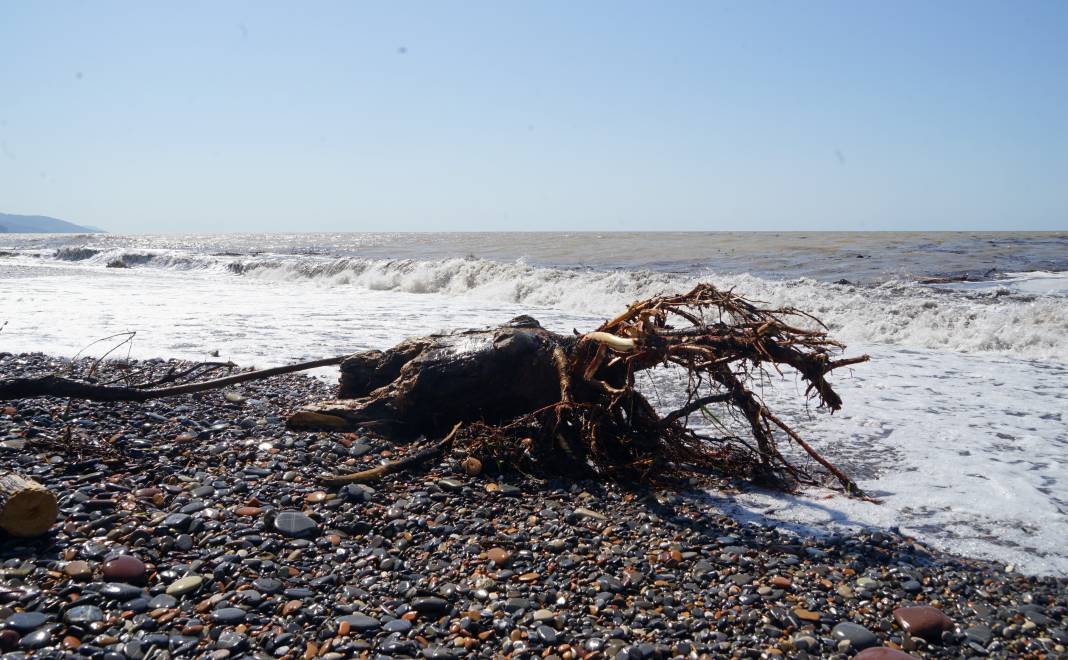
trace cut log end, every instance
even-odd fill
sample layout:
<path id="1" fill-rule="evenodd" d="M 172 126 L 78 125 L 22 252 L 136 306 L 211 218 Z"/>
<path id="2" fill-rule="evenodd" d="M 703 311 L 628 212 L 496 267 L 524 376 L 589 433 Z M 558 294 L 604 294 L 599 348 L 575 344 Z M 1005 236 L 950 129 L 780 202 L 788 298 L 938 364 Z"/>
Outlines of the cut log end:
<path id="1" fill-rule="evenodd" d="M 11 473 L 0 474 L 0 528 L 12 536 L 21 537 L 31 537 L 41 535 L 48 531 L 55 522 L 58 515 L 58 503 L 54 494 L 33 480 Z"/>

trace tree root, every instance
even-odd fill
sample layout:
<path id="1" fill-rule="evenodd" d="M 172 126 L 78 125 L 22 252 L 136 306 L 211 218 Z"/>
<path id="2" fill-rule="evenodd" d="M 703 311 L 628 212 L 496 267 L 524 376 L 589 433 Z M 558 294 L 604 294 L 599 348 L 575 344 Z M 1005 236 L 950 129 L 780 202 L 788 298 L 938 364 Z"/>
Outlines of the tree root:
<path id="1" fill-rule="evenodd" d="M 852 496 L 863 496 L 857 484 L 768 409 L 756 391 L 776 373 L 792 370 L 807 384 L 805 395 L 833 413 L 843 404 L 826 377 L 833 370 L 867 361 L 867 356 L 833 359 L 844 347 L 829 337 L 817 319 L 792 308 L 767 308 L 705 283 L 683 294 L 656 297 L 634 303 L 624 313 L 588 333 L 565 336 L 546 331 L 530 317 L 521 317 L 495 329 L 444 334 L 406 341 L 393 350 L 356 356 L 342 364 L 343 399 L 310 405 L 290 418 L 290 427 L 308 429 L 384 430 L 394 438 L 420 434 L 431 436 L 453 425 L 449 443 L 433 446 L 405 460 L 339 479 L 327 475 L 328 483 L 350 483 L 395 472 L 439 454 L 448 444 L 486 464 L 546 475 L 596 476 L 629 482 L 664 483 L 711 473 L 785 485 L 824 484 L 827 477 Z M 669 367 L 685 379 L 682 402 L 659 411 L 636 385 L 636 373 Z M 813 465 L 793 465 L 779 448 L 780 440 L 798 446 Z M 698 412 L 712 424 L 692 429 L 688 419 Z M 751 444 L 729 428 L 747 429 Z"/>

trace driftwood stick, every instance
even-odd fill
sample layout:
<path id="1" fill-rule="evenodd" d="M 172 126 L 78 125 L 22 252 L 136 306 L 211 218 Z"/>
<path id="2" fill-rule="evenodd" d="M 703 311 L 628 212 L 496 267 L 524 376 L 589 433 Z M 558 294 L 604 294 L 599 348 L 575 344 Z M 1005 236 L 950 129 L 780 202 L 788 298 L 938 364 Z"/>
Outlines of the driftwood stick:
<path id="1" fill-rule="evenodd" d="M 191 377 L 196 371 L 203 371 L 196 376 L 203 377 L 212 371 L 222 368 L 234 369 L 239 365 L 232 362 L 201 362 L 189 368 L 176 373 L 173 367 L 166 375 L 150 382 L 144 383 L 139 383 L 133 386 L 139 389 L 148 389 L 157 388 L 165 384 L 179 381 L 187 377 Z"/>
<path id="2" fill-rule="evenodd" d="M 140 389 L 129 387 L 95 385 L 52 375 L 36 378 L 20 378 L 0 380 L 0 400 L 20 399 L 51 396 L 107 402 L 124 401 L 138 402 L 159 398 L 184 395 L 221 388 L 227 386 L 320 367 L 339 364 L 348 356 L 341 356 L 248 372 L 211 380 L 158 389 Z"/>
<path id="3" fill-rule="evenodd" d="M 349 474 L 339 475 L 324 474 L 319 477 L 319 481 L 324 484 L 333 486 L 372 481 L 387 475 L 405 470 L 437 456 L 447 449 L 461 428 L 463 423 L 457 423 L 443 439 L 421 450 L 412 453 L 400 459 L 369 469 Z"/>

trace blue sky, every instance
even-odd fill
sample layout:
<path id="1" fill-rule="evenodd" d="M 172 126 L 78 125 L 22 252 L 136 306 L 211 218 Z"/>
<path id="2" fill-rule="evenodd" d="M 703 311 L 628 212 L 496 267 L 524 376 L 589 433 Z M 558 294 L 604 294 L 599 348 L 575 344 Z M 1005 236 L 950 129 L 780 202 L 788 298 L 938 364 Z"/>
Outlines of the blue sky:
<path id="1" fill-rule="evenodd" d="M 1068 2 L 565 2 L 537 2 L 5 2 L 0 8 L 0 212 L 47 214 L 120 232 L 618 229 L 638 230 L 1068 229 Z"/>

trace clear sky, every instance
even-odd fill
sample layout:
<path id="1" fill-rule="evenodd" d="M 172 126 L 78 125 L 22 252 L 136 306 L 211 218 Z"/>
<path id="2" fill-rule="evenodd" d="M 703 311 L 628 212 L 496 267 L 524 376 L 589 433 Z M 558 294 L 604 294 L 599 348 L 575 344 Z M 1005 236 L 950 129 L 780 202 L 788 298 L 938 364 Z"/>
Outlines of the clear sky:
<path id="1" fill-rule="evenodd" d="M 1007 1 L 779 2 L 474 1 L 376 2 L 7 2 L 0 3 L 0 212 L 50 215 L 119 232 L 617 229 L 832 229 L 1068 229 L 1068 2 Z"/>

